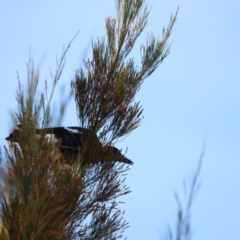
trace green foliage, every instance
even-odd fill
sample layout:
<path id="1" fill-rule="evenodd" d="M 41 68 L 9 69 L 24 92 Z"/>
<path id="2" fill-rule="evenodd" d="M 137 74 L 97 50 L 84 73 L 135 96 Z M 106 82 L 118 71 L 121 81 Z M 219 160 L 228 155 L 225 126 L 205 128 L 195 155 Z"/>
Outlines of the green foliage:
<path id="1" fill-rule="evenodd" d="M 204 150 L 202 152 L 199 159 L 197 167 L 192 177 L 187 183 L 185 180 L 183 184 L 184 188 L 185 198 L 186 204 L 183 204 L 180 200 L 179 196 L 176 192 L 175 196 L 178 210 L 177 211 L 177 218 L 176 227 L 174 228 L 168 227 L 167 231 L 166 231 L 164 236 L 161 237 L 162 240 L 191 240 L 193 236 L 193 232 L 191 224 L 191 214 L 193 202 L 199 190 L 200 186 L 199 178 L 204 154 Z"/>
<path id="2" fill-rule="evenodd" d="M 57 146 L 46 140 L 44 130 L 38 137 L 35 130 L 36 126 L 48 127 L 52 121 L 50 106 L 53 94 L 63 69 L 67 52 L 76 35 L 63 52 L 53 79 L 52 89 L 49 96 L 48 91 L 49 84 L 46 80 L 44 90 L 37 99 L 36 92 L 39 81 L 39 71 L 34 69 L 33 63 L 30 59 L 27 66 L 28 74 L 28 82 L 26 95 L 20 81 L 16 94 L 18 106 L 14 120 L 16 124 L 21 124 L 19 131 L 19 144 L 11 143 L 5 149 L 5 156 L 1 155 L 2 162 L 7 161 L 7 166 L 2 165 L 0 170 L 5 172 L 7 177 L 2 178 L 3 185 L 1 193 L 1 211 L 2 229 L 0 233 L 0 239 L 114 239 L 122 237 L 123 231 L 128 227 L 128 223 L 123 219 L 123 213 L 119 210 L 117 198 L 131 192 L 125 184 L 125 174 L 130 169 L 126 166 L 106 161 L 100 163 L 83 166 L 82 161 L 94 162 L 98 146 L 93 144 L 90 139 L 85 142 L 80 155 L 75 159 L 64 159 L 57 151 Z M 92 43 L 92 59 L 85 62 L 84 69 L 80 69 L 76 75 L 75 80 L 71 83 L 76 104 L 77 112 L 81 126 L 90 129 L 97 134 L 103 146 L 110 145 L 120 137 L 124 136 L 138 127 L 143 111 L 139 102 L 134 104 L 134 98 L 144 79 L 153 73 L 169 52 L 167 42 L 176 19 L 177 13 L 171 17 L 167 29 L 163 31 L 163 40 L 157 40 L 152 36 L 148 38 L 147 43 L 141 47 L 142 59 L 142 65 L 139 70 L 132 59 L 126 60 L 136 41 L 146 25 L 149 13 L 142 0 L 116 0 L 117 18 L 106 18 L 107 42 L 99 39 Z M 63 102 L 60 108 L 63 114 L 66 106 Z M 61 123 L 62 113 L 57 121 Z M 112 156 L 105 156 L 104 160 Z"/>

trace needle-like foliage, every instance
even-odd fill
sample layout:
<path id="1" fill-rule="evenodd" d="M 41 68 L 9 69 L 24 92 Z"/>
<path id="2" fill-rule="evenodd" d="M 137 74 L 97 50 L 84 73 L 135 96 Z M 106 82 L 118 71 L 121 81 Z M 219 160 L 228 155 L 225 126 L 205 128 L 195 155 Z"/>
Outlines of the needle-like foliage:
<path id="1" fill-rule="evenodd" d="M 107 17 L 106 21 L 107 41 L 103 38 L 92 43 L 93 52 L 92 56 L 92 60 L 85 61 L 85 68 L 79 70 L 76 74 L 75 79 L 72 83 L 73 86 L 79 119 L 82 126 L 98 131 L 100 130 L 99 136 L 109 143 L 129 133 L 138 126 L 140 121 L 143 110 L 139 102 L 134 102 L 134 98 L 144 79 L 154 72 L 159 65 L 169 53 L 169 45 L 166 45 L 176 19 L 177 13 L 171 17 L 167 29 L 163 31 L 163 35 L 162 40 L 158 40 L 153 36 L 148 37 L 146 44 L 141 46 L 142 63 L 140 69 L 136 66 L 133 58 L 126 59 L 128 55 L 131 51 L 137 39 L 142 32 L 147 23 L 147 18 L 149 13 L 142 0 L 116 0 L 117 16 L 116 18 Z M 105 137 L 108 133 L 108 138 Z"/>
<path id="2" fill-rule="evenodd" d="M 57 65 L 57 69 L 53 79 L 52 90 L 48 96 L 48 82 L 45 82 L 45 89 L 38 99 L 36 92 L 39 80 L 39 72 L 35 70 L 31 60 L 27 66 L 28 72 L 28 85 L 26 93 L 20 82 L 16 94 L 18 106 L 15 119 L 15 124 L 21 124 L 18 143 L 12 143 L 5 147 L 5 156 L 1 155 L 2 164 L 0 170 L 5 173 L 1 180 L 1 224 L 0 239 L 90 239 L 114 239 L 121 238 L 128 224 L 123 218 L 123 214 L 120 210 L 117 198 L 129 193 L 129 189 L 125 184 L 126 171 L 130 170 L 128 166 L 108 161 L 113 155 L 99 156 L 99 144 L 94 144 L 91 137 L 84 142 L 81 152 L 76 158 L 66 160 L 63 156 L 59 155 L 57 146 L 46 140 L 44 130 L 40 135 L 36 135 L 35 127 L 50 127 L 52 118 L 50 108 L 52 97 L 64 66 L 66 53 L 72 42 L 69 43 Z M 83 69 L 78 70 L 74 80 L 71 84 L 76 103 L 77 113 L 81 127 L 87 128 L 97 135 L 103 146 L 110 145 L 139 126 L 143 110 L 139 102 L 135 103 L 134 98 L 144 79 L 153 73 L 170 51 L 167 42 L 176 19 L 177 13 L 171 17 L 168 27 L 163 32 L 162 40 L 157 40 L 152 36 L 148 38 L 146 44 L 141 46 L 142 59 L 140 69 L 136 66 L 133 58 L 127 58 L 140 34 L 146 25 L 149 12 L 145 6 L 143 0 L 116 0 L 117 18 L 108 17 L 106 21 L 107 41 L 98 39 L 92 42 L 92 59 L 86 61 Z M 96 158 L 101 158 L 103 162 L 83 166 L 82 161 L 93 163 Z"/>
<path id="3" fill-rule="evenodd" d="M 183 183 L 186 203 L 184 204 L 183 205 L 183 201 L 180 201 L 179 194 L 175 193 L 175 196 L 177 204 L 177 217 L 176 226 L 172 229 L 169 225 L 167 229 L 167 230 L 161 238 L 161 240 L 189 240 L 193 239 L 193 230 L 191 222 L 191 215 L 193 204 L 193 202 L 199 190 L 200 186 L 200 179 L 199 181 L 201 171 L 204 154 L 204 150 L 203 150 L 200 156 L 197 167 L 189 181 L 189 182 L 184 181 Z"/>

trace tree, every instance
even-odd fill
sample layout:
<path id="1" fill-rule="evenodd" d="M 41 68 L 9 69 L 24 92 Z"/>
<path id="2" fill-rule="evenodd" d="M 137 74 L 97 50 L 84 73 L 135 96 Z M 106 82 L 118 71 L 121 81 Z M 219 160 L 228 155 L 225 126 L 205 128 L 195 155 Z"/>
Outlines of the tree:
<path id="1" fill-rule="evenodd" d="M 192 207 L 194 199 L 195 199 L 200 187 L 200 183 L 199 179 L 204 155 L 204 149 L 203 149 L 200 156 L 197 166 L 196 170 L 194 172 L 188 182 L 184 181 L 183 184 L 186 204 L 183 204 L 183 201 L 180 200 L 179 194 L 175 193 L 175 196 L 177 204 L 177 218 L 175 228 L 168 226 L 167 229 L 164 234 L 161 238 L 163 240 L 191 240 L 193 236 L 193 231 L 191 221 L 191 217 Z"/>
<path id="2" fill-rule="evenodd" d="M 96 157 L 98 147 L 92 143 L 91 137 L 85 141 L 81 153 L 73 162 L 70 167 L 66 167 L 66 159 L 53 159 L 57 147 L 45 140 L 44 131 L 38 138 L 35 133 L 36 126 L 45 127 L 50 126 L 52 117 L 50 107 L 51 99 L 63 69 L 67 51 L 71 44 L 72 40 L 63 53 L 54 76 L 52 90 L 48 99 L 48 82 L 45 82 L 45 88 L 40 97 L 37 99 L 36 91 L 39 79 L 39 71 L 35 70 L 33 62 L 29 59 L 28 70 L 28 84 L 26 97 L 23 86 L 19 83 L 16 95 L 18 107 L 15 118 L 16 124 L 22 124 L 18 144 L 12 144 L 5 148 L 5 156 L 1 155 L 2 163 L 5 157 L 7 164 L 6 169 L 8 177 L 4 179 L 3 187 L 7 190 L 8 194 L 1 193 L 1 202 L 2 210 L 1 214 L 2 224 L 1 239 L 114 239 L 122 237 L 123 230 L 128 227 L 128 223 L 123 219 L 123 215 L 119 208 L 117 198 L 130 192 L 129 188 L 125 185 L 125 176 L 130 167 L 125 165 L 117 164 L 111 161 L 111 154 L 104 156 L 102 163 L 84 166 L 80 163 L 90 158 L 92 163 Z M 143 0 L 116 0 L 117 15 L 115 18 L 107 17 L 106 23 L 107 40 L 99 39 L 92 43 L 92 60 L 85 61 L 84 68 L 80 69 L 71 84 L 76 104 L 77 114 L 81 127 L 91 129 L 98 137 L 103 145 L 112 145 L 121 137 L 125 136 L 138 127 L 141 120 L 143 110 L 139 102 L 135 103 L 134 98 L 144 79 L 153 73 L 169 53 L 170 47 L 167 43 L 177 17 L 177 13 L 171 17 L 167 28 L 163 30 L 162 40 L 158 40 L 153 36 L 148 36 L 146 44 L 141 46 L 142 59 L 140 69 L 136 66 L 133 58 L 126 60 L 140 34 L 146 26 L 149 12 Z M 1 170 L 5 171 L 3 165 Z"/>

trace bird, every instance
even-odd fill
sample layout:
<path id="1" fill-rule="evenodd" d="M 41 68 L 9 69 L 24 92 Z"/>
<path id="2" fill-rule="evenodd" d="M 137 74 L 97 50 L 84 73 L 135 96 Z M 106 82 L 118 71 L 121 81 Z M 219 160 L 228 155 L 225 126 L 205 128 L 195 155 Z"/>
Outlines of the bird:
<path id="1" fill-rule="evenodd" d="M 44 134 L 46 139 L 55 143 L 61 154 L 68 160 L 70 156 L 75 158 L 79 153 L 83 153 L 85 157 L 84 158 L 89 160 L 89 162 L 84 162 L 84 164 L 88 164 L 102 162 L 106 161 L 126 163 L 127 164 L 133 165 L 133 162 L 127 158 L 122 154 L 120 150 L 113 146 L 103 146 L 95 133 L 89 129 L 75 126 L 71 126 L 69 127 L 54 127 L 38 129 L 35 129 L 37 136 Z M 11 132 L 9 136 L 5 138 L 6 141 L 19 143 L 20 131 L 24 131 L 21 129 L 21 125 L 17 125 L 18 127 Z"/>

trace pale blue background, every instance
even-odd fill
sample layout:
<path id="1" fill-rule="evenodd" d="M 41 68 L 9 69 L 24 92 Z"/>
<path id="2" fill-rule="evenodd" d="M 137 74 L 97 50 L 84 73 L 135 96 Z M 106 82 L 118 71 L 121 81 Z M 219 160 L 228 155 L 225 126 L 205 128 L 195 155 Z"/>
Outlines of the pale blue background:
<path id="1" fill-rule="evenodd" d="M 147 0 L 151 10 L 148 24 L 131 55 L 139 62 L 139 47 L 145 40 L 147 32 L 161 37 L 162 27 L 167 24 L 171 13 L 180 5 L 179 15 L 170 41 L 172 42 L 171 53 L 155 73 L 145 81 L 136 99 L 141 101 L 144 108 L 144 118 L 139 128 L 116 146 L 124 149 L 128 148 L 127 157 L 135 162 L 128 175 L 127 184 L 131 187 L 132 193 L 122 199 L 127 203 L 121 207 L 126 210 L 125 219 L 130 222 L 130 228 L 125 231 L 125 236 L 129 239 L 160 239 L 159 233 L 165 230 L 166 223 L 175 224 L 176 205 L 174 198 L 174 191 L 182 192 L 182 180 L 191 174 L 197 163 L 206 136 L 206 146 L 201 178 L 202 183 L 199 194 L 194 204 L 193 212 L 194 240 L 240 240 L 240 194 L 239 190 L 240 176 L 240 67 L 240 20 L 240 2 L 235 0 L 221 1 L 165 1 Z M 106 16 L 115 14 L 114 0 L 94 1 L 1 1 L 0 0 L 0 87 L 0 117 L 1 121 L 0 144 L 5 144 L 5 139 L 12 127 L 10 111 L 16 109 L 15 92 L 17 85 L 16 69 L 19 73 L 22 82 L 26 84 L 26 64 L 30 45 L 35 65 L 40 67 L 42 80 L 49 75 L 49 66 L 54 71 L 56 54 L 60 57 L 63 44 L 67 45 L 77 31 L 82 30 L 73 44 L 67 56 L 66 66 L 59 85 L 69 85 L 77 68 L 82 65 L 82 58 L 90 55 L 90 39 L 105 35 L 104 22 Z M 62 125 L 78 125 L 73 100 Z M 60 95 L 57 91 L 55 103 Z"/>

